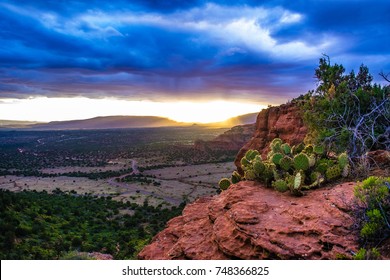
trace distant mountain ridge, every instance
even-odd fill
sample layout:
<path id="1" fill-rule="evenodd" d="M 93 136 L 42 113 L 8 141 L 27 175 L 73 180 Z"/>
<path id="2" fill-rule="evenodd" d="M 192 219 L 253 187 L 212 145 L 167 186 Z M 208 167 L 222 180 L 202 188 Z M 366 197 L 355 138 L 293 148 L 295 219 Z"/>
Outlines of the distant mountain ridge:
<path id="1" fill-rule="evenodd" d="M 151 116 L 108 116 L 106 117 L 98 117 L 87 119 L 82 120 L 60 121 L 56 121 L 43 124 L 39 124 L 31 126 L 32 129 L 57 130 L 64 130 L 89 129 L 100 129 L 123 128 L 130 128 L 153 127 L 180 126 L 186 125 L 184 123 L 180 123 L 166 118 Z"/>
<path id="2" fill-rule="evenodd" d="M 140 128 L 163 127 L 186 126 L 194 125 L 192 123 L 178 122 L 164 117 L 148 116 L 107 116 L 103 117 L 96 117 L 88 119 L 64 121 L 54 121 L 46 123 L 29 122 L 5 120 L 0 120 L 0 129 L 16 129 L 39 130 L 67 130 L 90 129 L 102 129 L 125 128 Z M 198 124 L 196 125 L 208 126 L 231 127 L 237 125 L 246 124 L 255 122 L 257 113 L 252 114 L 248 114 L 231 118 L 222 122 L 206 124 Z"/>
<path id="3" fill-rule="evenodd" d="M 257 119 L 258 112 L 254 113 L 251 113 L 230 118 L 225 121 L 214 123 L 207 124 L 209 125 L 225 127 L 231 127 L 239 125 L 254 124 L 256 121 L 256 117 Z"/>
<path id="4" fill-rule="evenodd" d="M 4 120 L 0 120 L 0 128 L 24 128 L 28 127 L 32 125 L 38 124 L 40 122 L 26 121 L 22 121 Z"/>

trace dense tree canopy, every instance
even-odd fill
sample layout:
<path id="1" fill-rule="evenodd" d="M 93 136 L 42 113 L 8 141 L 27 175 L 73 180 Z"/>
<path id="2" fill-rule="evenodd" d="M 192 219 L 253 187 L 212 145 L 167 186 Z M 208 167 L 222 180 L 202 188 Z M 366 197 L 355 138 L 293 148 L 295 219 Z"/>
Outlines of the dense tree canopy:
<path id="1" fill-rule="evenodd" d="M 320 59 L 318 68 L 314 71 L 318 81 L 318 87 L 304 96 L 303 108 L 304 110 L 304 119 L 309 127 L 308 141 L 327 144 L 328 148 L 339 152 L 346 151 L 352 157 L 359 157 L 363 155 L 368 151 L 374 149 L 390 149 L 390 143 L 389 135 L 390 131 L 390 87 L 371 83 L 374 80 L 366 65 L 361 65 L 357 74 L 352 71 L 348 74 L 345 74 L 345 68 L 341 65 L 337 64 L 331 65 L 329 57 L 325 56 Z"/>
<path id="2" fill-rule="evenodd" d="M 70 251 L 107 253 L 113 255 L 117 259 L 130 259 L 135 258 L 138 251 L 149 242 L 151 238 L 163 228 L 168 220 L 180 214 L 184 205 L 170 209 L 149 206 L 147 202 L 141 206 L 134 204 L 117 202 L 108 197 L 99 198 L 87 195 L 79 195 L 75 192 L 65 193 L 58 189 L 51 194 L 45 192 L 25 191 L 16 193 L 8 191 L 0 190 L 0 259 L 60 259 Z"/>

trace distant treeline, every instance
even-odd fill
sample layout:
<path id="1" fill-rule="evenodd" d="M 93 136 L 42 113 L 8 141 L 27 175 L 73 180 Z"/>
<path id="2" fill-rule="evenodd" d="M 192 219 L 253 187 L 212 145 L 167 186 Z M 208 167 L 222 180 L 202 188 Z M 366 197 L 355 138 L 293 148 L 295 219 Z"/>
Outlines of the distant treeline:
<path id="1" fill-rule="evenodd" d="M 78 171 L 74 172 L 58 173 L 43 173 L 38 170 L 0 170 L 0 176 L 12 175 L 19 176 L 30 176 L 48 178 L 61 176 L 74 177 L 85 177 L 92 180 L 104 179 L 121 176 L 121 175 L 132 172 L 132 168 L 127 169 L 122 169 L 118 171 L 111 171 L 113 170 L 94 172 L 82 172 Z"/>

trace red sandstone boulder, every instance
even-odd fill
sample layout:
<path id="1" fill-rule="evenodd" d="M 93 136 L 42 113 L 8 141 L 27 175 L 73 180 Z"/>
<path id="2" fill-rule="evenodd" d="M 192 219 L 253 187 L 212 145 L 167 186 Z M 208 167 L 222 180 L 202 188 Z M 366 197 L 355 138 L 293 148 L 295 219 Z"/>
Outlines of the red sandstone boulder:
<path id="1" fill-rule="evenodd" d="M 356 183 L 346 183 L 332 187 L 327 187 L 311 191 L 302 197 L 294 197 L 286 193 L 280 193 L 253 182 L 245 181 L 232 186 L 228 190 L 217 196 L 199 199 L 185 208 L 182 215 L 168 222 L 167 228 L 154 237 L 150 245 L 146 246 L 139 254 L 139 259 L 335 259 L 339 256 L 349 257 L 358 250 L 357 235 L 353 230 L 354 220 L 349 213 L 353 198 L 353 188 Z"/>

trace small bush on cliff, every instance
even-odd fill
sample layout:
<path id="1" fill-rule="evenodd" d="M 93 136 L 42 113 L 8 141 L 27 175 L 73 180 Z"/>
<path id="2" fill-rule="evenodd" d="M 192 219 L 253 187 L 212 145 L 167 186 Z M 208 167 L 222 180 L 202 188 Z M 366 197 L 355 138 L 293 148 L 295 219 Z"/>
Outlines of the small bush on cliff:
<path id="1" fill-rule="evenodd" d="M 319 60 L 319 67 L 316 69 L 315 74 L 318 80 L 318 85 L 316 89 L 301 97 L 302 107 L 304 114 L 304 120 L 309 129 L 308 140 L 309 142 L 325 144 L 330 149 L 341 152 L 346 150 L 352 158 L 359 158 L 368 151 L 374 149 L 390 149 L 390 134 L 388 125 L 390 121 L 390 86 L 381 86 L 377 84 L 372 84 L 373 78 L 366 66 L 361 65 L 359 71 L 356 75 L 353 71 L 348 74 L 344 74 L 345 68 L 341 65 L 335 64 L 331 66 L 329 57 L 325 56 Z M 382 74 L 384 78 L 388 81 L 387 76 Z"/>
<path id="2" fill-rule="evenodd" d="M 249 180 L 256 180 L 274 188 L 278 191 L 282 192 L 289 191 L 295 195 L 301 195 L 303 190 L 317 187 L 326 182 L 332 181 L 341 177 L 347 177 L 350 171 L 349 158 L 346 153 L 331 157 L 326 153 L 324 147 L 317 145 L 305 145 L 302 143 L 292 147 L 277 137 L 270 143 L 270 151 L 267 156 L 267 160 L 262 159 L 258 151 L 249 149 L 241 160 L 241 166 L 244 172 L 243 178 L 235 171 L 230 179 L 226 178 L 221 179 L 220 186 L 221 190 L 226 190 L 230 185 L 242 179 Z"/>
<path id="3" fill-rule="evenodd" d="M 380 252 L 375 248 L 374 248 L 367 250 L 363 248 L 361 248 L 356 254 L 354 258 L 356 260 L 377 260 L 381 258 Z"/>
<path id="4" fill-rule="evenodd" d="M 360 236 L 365 242 L 374 243 L 390 236 L 390 177 L 384 178 L 371 176 L 356 186 L 355 191 L 355 196 L 358 200 L 360 211 L 357 211 L 360 222 Z"/>

